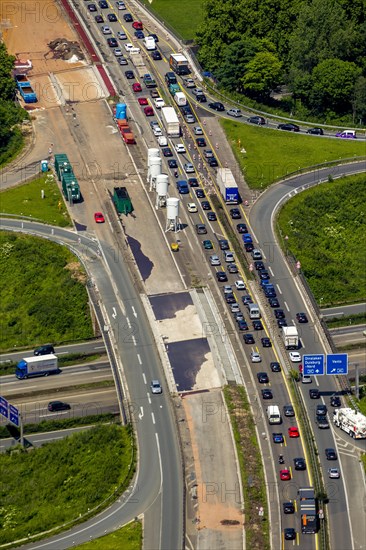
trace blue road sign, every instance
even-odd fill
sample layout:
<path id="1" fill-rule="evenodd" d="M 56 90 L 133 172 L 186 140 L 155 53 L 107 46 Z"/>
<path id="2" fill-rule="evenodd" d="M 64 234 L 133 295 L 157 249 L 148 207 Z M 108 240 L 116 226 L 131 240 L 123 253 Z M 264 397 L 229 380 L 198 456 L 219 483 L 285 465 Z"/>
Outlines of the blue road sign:
<path id="1" fill-rule="evenodd" d="M 313 375 L 317 376 L 325 374 L 325 363 L 323 354 L 315 355 L 317 354 L 311 354 L 307 355 L 303 355 L 303 375 L 310 376 L 308 375 Z"/>
<path id="2" fill-rule="evenodd" d="M 326 375 L 344 375 L 348 374 L 348 354 L 328 354 L 326 364 Z"/>
<path id="3" fill-rule="evenodd" d="M 6 418 L 9 418 L 9 406 L 8 401 L 4 398 L 0 396 L 0 414 Z"/>
<path id="4" fill-rule="evenodd" d="M 20 423 L 20 417 L 19 410 L 15 407 L 13 405 L 9 404 L 9 420 L 18 427 L 19 427 Z"/>

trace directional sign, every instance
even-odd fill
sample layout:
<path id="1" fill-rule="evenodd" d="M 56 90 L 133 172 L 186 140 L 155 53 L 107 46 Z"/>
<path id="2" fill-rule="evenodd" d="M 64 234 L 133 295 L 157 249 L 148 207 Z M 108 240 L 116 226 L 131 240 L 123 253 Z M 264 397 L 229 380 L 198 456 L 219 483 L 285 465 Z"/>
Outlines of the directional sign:
<path id="1" fill-rule="evenodd" d="M 326 364 L 326 375 L 344 375 L 348 374 L 348 354 L 328 354 Z"/>
<path id="2" fill-rule="evenodd" d="M 18 427 L 20 426 L 20 415 L 19 410 L 15 407 L 13 405 L 9 404 L 9 420 Z"/>
<path id="3" fill-rule="evenodd" d="M 6 418 L 9 418 L 8 405 L 8 401 L 4 398 L 0 396 L 0 414 Z"/>
<path id="4" fill-rule="evenodd" d="M 325 374 L 325 363 L 323 354 L 316 355 L 315 354 L 303 355 L 303 375 L 307 376 L 312 375 L 317 376 Z"/>

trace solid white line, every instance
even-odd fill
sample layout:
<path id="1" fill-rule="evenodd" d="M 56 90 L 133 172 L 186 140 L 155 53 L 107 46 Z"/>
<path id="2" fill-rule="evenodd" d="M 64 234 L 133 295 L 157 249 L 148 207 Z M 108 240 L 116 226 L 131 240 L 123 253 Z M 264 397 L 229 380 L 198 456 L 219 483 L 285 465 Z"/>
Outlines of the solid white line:
<path id="1" fill-rule="evenodd" d="M 156 424 L 155 419 L 154 413 L 153 412 L 151 413 L 153 424 L 155 425 Z"/>
<path id="2" fill-rule="evenodd" d="M 159 437 L 157 433 L 155 433 L 156 440 L 157 444 L 158 456 L 159 460 L 160 474 L 161 481 L 160 482 L 159 494 L 161 494 L 161 502 L 160 523 L 160 541 L 159 548 L 161 548 L 162 529 L 163 501 L 162 484 L 163 486 L 163 472 L 162 465 L 160 448 Z"/>
<path id="3" fill-rule="evenodd" d="M 32 440 L 32 443 L 38 443 L 49 441 L 53 441 L 59 439 L 63 439 L 63 437 L 51 437 L 53 438 L 48 438 L 37 440 Z M 65 436 L 66 438 L 66 435 Z"/>
<path id="4" fill-rule="evenodd" d="M 281 295 L 282 295 L 282 292 L 278 284 L 276 284 L 278 290 Z"/>
<path id="5" fill-rule="evenodd" d="M 141 354 L 137 354 L 138 361 L 140 365 L 142 365 L 142 361 L 140 355 Z"/>
<path id="6" fill-rule="evenodd" d="M 101 346 L 97 346 L 92 349 L 105 349 L 105 346 L 103 345 Z"/>
<path id="7" fill-rule="evenodd" d="M 287 310 L 287 311 L 291 311 L 290 310 L 286 301 L 284 301 L 284 304 Z"/>
<path id="8" fill-rule="evenodd" d="M 274 274 L 272 269 L 269 265 L 268 267 L 268 270 L 271 274 L 273 278 L 274 276 Z"/>
<path id="9" fill-rule="evenodd" d="M 304 350 L 306 346 L 305 345 L 303 341 L 301 340 L 303 339 L 300 339 L 301 345 Z"/>
<path id="10" fill-rule="evenodd" d="M 145 385 L 147 382 L 146 378 L 145 373 L 142 373 L 143 378 Z"/>
<path id="11" fill-rule="evenodd" d="M 69 351 L 66 351 L 62 352 L 57 352 L 57 355 L 68 354 L 71 352 Z"/>

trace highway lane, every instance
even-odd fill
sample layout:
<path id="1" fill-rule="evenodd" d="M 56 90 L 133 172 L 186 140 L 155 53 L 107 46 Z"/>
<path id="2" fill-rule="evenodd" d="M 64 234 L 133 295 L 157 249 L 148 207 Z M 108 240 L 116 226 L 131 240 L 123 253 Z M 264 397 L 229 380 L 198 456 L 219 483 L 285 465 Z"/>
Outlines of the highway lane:
<path id="1" fill-rule="evenodd" d="M 136 481 L 125 499 L 121 499 L 96 518 L 63 534 L 51 538 L 47 541 L 26 545 L 32 548 L 53 548 L 58 550 L 69 547 L 72 541 L 78 543 L 97 537 L 142 513 L 148 523 L 152 514 L 160 522 L 149 535 L 146 543 L 153 548 L 169 549 L 182 547 L 183 533 L 183 484 L 179 448 L 169 402 L 168 391 L 163 383 L 165 396 L 150 396 L 149 381 L 154 377 L 163 378 L 154 342 L 144 311 L 129 277 L 122 257 L 107 246 L 105 250 L 96 241 L 63 229 L 46 227 L 39 224 L 2 219 L 2 229 L 21 230 L 70 244 L 79 252 L 89 271 L 93 272 L 93 280 L 105 312 L 104 319 L 114 337 L 114 345 L 119 357 L 119 365 L 123 364 L 125 377 L 127 381 L 129 394 L 128 404 L 136 430 L 139 449 L 139 461 Z M 132 321 L 136 322 L 137 334 L 132 334 L 128 322 L 132 325 Z"/>
<path id="2" fill-rule="evenodd" d="M 79 343 L 71 343 L 63 345 L 58 346 L 54 346 L 56 355 L 77 354 L 105 354 L 105 348 L 103 340 L 101 338 L 97 338 L 92 340 Z M 0 354 L 0 363 L 10 361 L 18 361 L 25 357 L 29 357 L 33 355 L 33 349 L 31 350 L 24 350 L 19 352 L 15 352 L 5 353 Z"/>
<path id="3" fill-rule="evenodd" d="M 278 289 L 278 294 L 282 307 L 285 299 L 289 309 L 288 320 L 294 320 L 296 312 L 308 310 L 294 278 L 289 270 L 273 233 L 274 209 L 288 194 L 292 195 L 301 189 L 315 183 L 320 180 L 326 181 L 330 172 L 334 178 L 338 175 L 355 172 L 365 171 L 365 163 L 355 163 L 349 166 L 335 167 L 330 170 L 321 170 L 316 173 L 307 174 L 295 179 L 287 180 L 268 189 L 254 205 L 250 214 L 250 222 L 257 241 L 264 252 L 266 257 L 265 264 L 271 266 Z M 352 531 L 359 534 L 363 524 L 360 520 L 360 511 L 359 502 L 355 502 L 351 495 L 347 498 L 342 480 L 338 481 L 337 488 L 338 498 L 329 504 L 330 518 L 330 531 L 332 548 L 339 550 L 352 547 Z M 314 402 L 309 399 L 308 386 L 302 386 L 302 391 L 312 424 L 318 447 L 324 474 L 329 466 L 325 458 L 324 451 L 325 447 L 336 447 L 332 430 L 319 431 L 314 422 L 314 415 L 310 413 L 316 408 Z M 326 351 L 319 336 L 317 320 L 309 314 L 311 322 L 307 325 L 301 325 L 301 336 L 303 344 L 303 353 L 322 353 Z M 329 377 L 318 377 L 313 383 L 311 387 L 317 386 L 322 392 L 330 394 L 338 389 L 334 380 Z M 338 522 L 343 516 L 342 527 Z M 269 306 L 263 305 L 269 312 Z M 355 536 L 359 541 L 363 537 Z M 352 521 L 352 530 L 351 532 L 350 517 Z M 362 488 L 362 479 L 359 484 Z"/>
<path id="4" fill-rule="evenodd" d="M 39 447 L 46 443 L 56 441 L 64 438 L 75 433 L 83 431 L 90 429 L 91 426 L 82 426 L 78 427 L 44 433 L 40 433 L 30 434 L 25 436 L 26 441 L 31 443 L 35 447 Z M 14 446 L 19 443 L 13 438 L 0 439 L 0 452 L 4 452 L 5 450 L 10 448 Z"/>
<path id="5" fill-rule="evenodd" d="M 358 314 L 363 313 L 361 314 L 366 314 L 366 303 L 357 303 L 359 304 L 354 304 L 338 306 L 334 307 L 324 308 L 321 309 L 321 314 L 325 317 L 340 317 Z"/>

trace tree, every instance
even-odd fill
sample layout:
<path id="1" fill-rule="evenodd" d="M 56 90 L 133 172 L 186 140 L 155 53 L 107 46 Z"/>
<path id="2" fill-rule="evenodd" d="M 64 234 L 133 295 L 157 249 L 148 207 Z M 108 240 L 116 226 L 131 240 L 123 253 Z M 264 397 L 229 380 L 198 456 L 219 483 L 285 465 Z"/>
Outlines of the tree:
<path id="1" fill-rule="evenodd" d="M 355 121 L 358 122 L 360 121 L 360 124 L 364 124 L 366 120 L 366 79 L 364 76 L 360 76 L 357 80 L 355 84 L 354 91 L 354 98 L 352 103 L 353 105 L 353 116 Z"/>
<path id="2" fill-rule="evenodd" d="M 11 73 L 14 66 L 15 57 L 8 54 L 4 43 L 0 43 L 0 100 L 4 101 L 13 99 L 15 94 L 16 85 Z"/>
<path id="3" fill-rule="evenodd" d="M 254 57 L 246 66 L 245 74 L 242 79 L 245 90 L 253 95 L 262 97 L 269 96 L 270 92 L 278 85 L 282 76 L 282 63 L 275 54 L 268 52 L 258 52 Z"/>
<path id="4" fill-rule="evenodd" d="M 216 74 L 218 80 L 223 87 L 241 92 L 243 92 L 243 84 L 242 79 L 245 73 L 248 62 L 252 60 L 256 54 L 262 47 L 262 43 L 257 39 L 248 37 L 243 37 L 242 39 L 234 42 L 227 47 L 225 56 Z"/>

